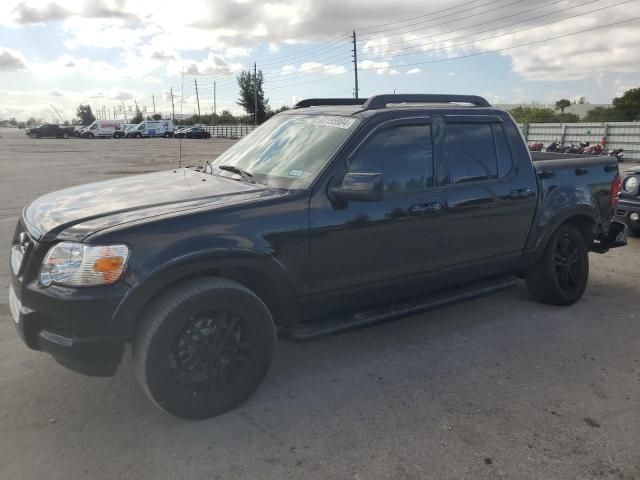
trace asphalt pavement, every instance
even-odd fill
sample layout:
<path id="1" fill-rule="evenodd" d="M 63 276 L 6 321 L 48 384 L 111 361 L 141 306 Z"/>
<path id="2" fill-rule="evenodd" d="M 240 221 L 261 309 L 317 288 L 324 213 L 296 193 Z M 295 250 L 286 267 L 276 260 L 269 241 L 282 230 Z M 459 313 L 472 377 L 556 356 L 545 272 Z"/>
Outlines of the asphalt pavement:
<path id="1" fill-rule="evenodd" d="M 62 368 L 45 354 L 28 350 L 18 338 L 9 314 L 7 277 L 10 238 L 22 208 L 37 196 L 66 186 L 177 167 L 180 142 L 174 139 L 31 140 L 20 130 L 0 129 L 0 246 L 6 250 L 0 257 L 0 479 L 342 479 L 640 479 L 640 239 L 630 237 L 628 246 L 603 255 L 591 254 L 591 279 L 583 299 L 567 309 L 532 302 L 523 284 L 495 295 L 382 325 L 302 344 L 278 343 L 274 364 L 264 384 L 248 402 L 230 413 L 205 421 L 184 421 L 165 414 L 148 401 L 135 380 L 129 353 L 115 378 L 89 378 Z M 182 165 L 188 165 L 211 159 L 233 144 L 228 139 L 182 141 Z"/>

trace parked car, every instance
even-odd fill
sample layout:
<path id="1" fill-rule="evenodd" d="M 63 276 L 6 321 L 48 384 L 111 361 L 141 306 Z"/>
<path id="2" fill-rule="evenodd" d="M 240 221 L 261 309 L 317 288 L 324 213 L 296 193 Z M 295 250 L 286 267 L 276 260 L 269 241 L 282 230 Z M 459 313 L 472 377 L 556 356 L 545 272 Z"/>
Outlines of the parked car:
<path id="1" fill-rule="evenodd" d="M 36 127 L 28 128 L 25 131 L 26 134 L 32 138 L 52 137 L 57 138 L 69 138 L 69 136 L 73 134 L 73 128 L 71 127 L 60 126 L 55 124 L 43 124 Z"/>
<path id="2" fill-rule="evenodd" d="M 184 132 L 190 128 L 193 128 L 191 127 L 183 127 L 176 129 L 174 132 L 174 137 L 177 137 Z"/>
<path id="3" fill-rule="evenodd" d="M 211 138 L 211 134 L 203 128 L 197 127 L 192 127 L 175 133 L 173 137 L 180 138 L 197 138 L 204 139 Z"/>
<path id="4" fill-rule="evenodd" d="M 126 134 L 126 132 L 130 129 L 137 127 L 138 124 L 132 124 L 124 123 L 117 126 L 113 134 L 114 139 L 115 138 L 125 138 Z"/>
<path id="5" fill-rule="evenodd" d="M 302 100 L 291 110 L 278 114 L 200 169 L 181 168 L 73 187 L 40 197 L 25 208 L 12 240 L 9 304 L 18 331 L 28 347 L 49 353 L 61 364 L 90 375 L 114 375 L 128 341 L 132 346 L 136 375 L 152 401 L 168 412 L 188 419 L 215 416 L 236 407 L 256 390 L 266 374 L 273 357 L 276 335 L 289 340 L 306 340 L 477 297 L 511 286 L 517 277 L 524 278 L 536 299 L 555 305 L 570 305 L 583 296 L 589 275 L 589 251 L 600 253 L 625 244 L 626 227 L 613 219 L 620 187 L 617 161 L 610 157 L 580 157 L 551 153 L 530 153 L 512 117 L 480 97 L 460 95 L 379 95 L 367 99 Z"/>
<path id="6" fill-rule="evenodd" d="M 81 137 L 83 132 L 87 127 L 88 126 L 79 125 L 78 126 L 74 126 L 72 131 L 72 135 L 76 137 Z"/>
<path id="7" fill-rule="evenodd" d="M 622 187 L 619 202 L 616 211 L 616 219 L 621 222 L 626 223 L 635 236 L 640 236 L 640 166 L 636 166 L 627 169 L 624 173 L 624 177 L 622 181 Z"/>
<path id="8" fill-rule="evenodd" d="M 175 128 L 171 120 L 159 120 L 157 121 L 144 121 L 139 124 L 131 132 L 127 132 L 127 137 L 141 138 L 146 137 L 161 137 L 168 138 L 174 135 Z"/>
<path id="9" fill-rule="evenodd" d="M 116 130 L 120 128 L 121 122 L 114 120 L 95 120 L 90 126 L 83 130 L 81 136 L 84 138 L 102 138 L 113 137 Z"/>

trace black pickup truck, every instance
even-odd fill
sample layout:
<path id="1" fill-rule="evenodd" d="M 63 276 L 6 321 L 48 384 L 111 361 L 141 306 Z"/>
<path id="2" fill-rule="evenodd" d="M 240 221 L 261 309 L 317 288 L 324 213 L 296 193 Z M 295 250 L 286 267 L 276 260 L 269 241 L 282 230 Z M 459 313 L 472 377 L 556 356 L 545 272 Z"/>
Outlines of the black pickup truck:
<path id="1" fill-rule="evenodd" d="M 255 391 L 269 368 L 277 337 L 299 341 L 370 324 L 494 292 L 524 278 L 538 300 L 567 306 L 581 298 L 589 277 L 588 251 L 603 252 L 626 243 L 625 226 L 613 220 L 620 184 L 616 159 L 607 157 L 578 158 L 544 153 L 534 162 L 512 118 L 480 97 L 455 95 L 378 95 L 365 100 L 343 99 L 303 100 L 293 109 L 274 117 L 213 161 L 196 168 L 181 168 L 80 186 L 45 195 L 26 207 L 12 238 L 10 308 L 19 333 L 29 347 L 47 352 L 64 365 L 90 375 L 114 375 L 127 343 L 132 344 L 136 373 L 145 391 L 158 406 L 178 416 L 203 419 L 232 409 Z"/>
<path id="2" fill-rule="evenodd" d="M 26 129 L 25 133 L 32 138 L 52 137 L 57 138 L 68 138 L 75 133 L 73 127 L 69 127 L 61 126 L 54 124 L 43 124 L 36 127 Z"/>

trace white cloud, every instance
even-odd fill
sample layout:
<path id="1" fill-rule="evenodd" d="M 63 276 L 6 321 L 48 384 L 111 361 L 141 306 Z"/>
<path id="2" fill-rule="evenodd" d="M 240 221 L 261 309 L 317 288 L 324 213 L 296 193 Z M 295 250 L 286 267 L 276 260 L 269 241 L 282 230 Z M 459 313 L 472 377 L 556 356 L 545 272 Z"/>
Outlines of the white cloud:
<path id="1" fill-rule="evenodd" d="M 405 73 L 408 75 L 416 75 L 421 73 L 423 71 L 419 68 L 415 67 L 410 69 Z"/>
<path id="2" fill-rule="evenodd" d="M 399 72 L 397 70 L 393 69 L 388 61 L 380 61 L 378 62 L 370 60 L 364 60 L 361 62 L 359 62 L 359 68 L 363 70 L 375 70 L 377 75 L 395 75 Z"/>
<path id="3" fill-rule="evenodd" d="M 308 73 L 322 73 L 334 75 L 345 73 L 347 71 L 345 67 L 340 65 L 332 64 L 324 64 L 320 62 L 305 62 L 300 65 L 298 69 L 299 72 Z"/>
<path id="4" fill-rule="evenodd" d="M 0 48 L 0 71 L 14 71 L 25 70 L 27 69 L 26 62 L 22 54 L 21 53 L 12 51 L 4 48 Z"/>

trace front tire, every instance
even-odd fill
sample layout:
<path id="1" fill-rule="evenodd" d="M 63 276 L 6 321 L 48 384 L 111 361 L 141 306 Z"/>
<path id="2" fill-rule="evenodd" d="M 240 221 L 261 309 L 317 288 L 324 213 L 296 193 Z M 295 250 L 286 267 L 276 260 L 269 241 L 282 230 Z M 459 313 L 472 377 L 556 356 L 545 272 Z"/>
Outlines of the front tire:
<path id="1" fill-rule="evenodd" d="M 573 304 L 582 297 L 588 283 L 589 271 L 588 251 L 582 234 L 574 226 L 566 224 L 558 228 L 551 238 L 539 262 L 527 275 L 526 282 L 533 295 L 536 299 L 545 303 L 564 306 Z"/>
<path id="2" fill-rule="evenodd" d="M 258 387 L 266 375 L 272 360 L 276 339 L 274 323 L 267 307 L 253 292 L 236 282 L 226 279 L 213 277 L 190 281 L 172 289 L 155 302 L 147 313 L 134 341 L 134 363 L 138 379 L 150 399 L 163 410 L 182 418 L 201 419 L 216 416 L 231 410 L 246 400 Z"/>

